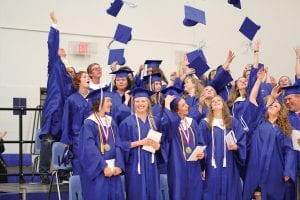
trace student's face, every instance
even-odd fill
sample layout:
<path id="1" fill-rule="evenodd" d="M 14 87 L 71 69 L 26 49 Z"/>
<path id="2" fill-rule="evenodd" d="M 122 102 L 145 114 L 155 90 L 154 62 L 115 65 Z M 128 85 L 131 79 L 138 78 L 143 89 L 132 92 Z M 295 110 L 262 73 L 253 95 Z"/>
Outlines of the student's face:
<path id="1" fill-rule="evenodd" d="M 289 110 L 295 112 L 299 112 L 300 110 L 300 94 L 289 94 L 291 95 L 287 95 L 284 99 L 286 105 Z"/>
<path id="2" fill-rule="evenodd" d="M 178 107 L 177 114 L 180 116 L 187 116 L 189 112 L 189 107 L 185 100 L 181 98 L 178 103 Z"/>
<path id="3" fill-rule="evenodd" d="M 134 107 L 136 112 L 139 113 L 147 113 L 149 106 L 149 102 L 148 98 L 144 97 L 138 97 L 134 99 Z"/>
<path id="4" fill-rule="evenodd" d="M 214 88 L 213 88 L 210 86 L 206 86 L 203 91 L 203 95 L 207 97 L 208 98 L 214 98 L 212 97 L 216 96 L 216 92 L 215 92 Z"/>
<path id="5" fill-rule="evenodd" d="M 161 81 L 156 81 L 153 83 L 152 84 L 153 87 L 152 88 L 154 92 L 158 92 L 161 91 L 162 85 Z"/>
<path id="6" fill-rule="evenodd" d="M 186 79 L 184 86 L 184 90 L 188 92 L 195 88 L 195 85 L 190 78 L 188 79 Z"/>
<path id="7" fill-rule="evenodd" d="M 90 79 L 87 73 L 83 73 L 81 76 L 80 81 L 80 87 L 85 88 L 89 88 L 89 85 Z"/>
<path id="8" fill-rule="evenodd" d="M 269 106 L 267 111 L 269 115 L 275 116 L 273 115 L 278 115 L 281 108 L 281 105 L 277 102 L 279 101 L 275 101 L 274 103 Z"/>
<path id="9" fill-rule="evenodd" d="M 112 105 L 111 98 L 112 97 L 105 97 L 103 100 L 103 105 L 101 109 L 106 113 L 109 113 Z"/>
<path id="10" fill-rule="evenodd" d="M 243 77 L 240 77 L 237 81 L 237 89 L 242 90 L 240 89 L 245 89 L 247 86 L 247 79 Z"/>
<path id="11" fill-rule="evenodd" d="M 95 79 L 100 78 L 101 78 L 102 74 L 102 67 L 101 69 L 100 65 L 94 65 L 91 70 L 90 74 L 89 75 L 93 78 L 97 78 Z"/>
<path id="12" fill-rule="evenodd" d="M 217 96 L 218 97 L 214 97 L 211 102 L 211 106 L 213 111 L 220 110 L 222 110 L 224 105 L 223 104 L 223 99 L 222 101 L 221 97 Z"/>
<path id="13" fill-rule="evenodd" d="M 282 76 L 279 80 L 278 82 L 280 86 L 281 87 L 285 87 L 290 86 L 290 81 L 288 77 L 286 76 Z"/>
<path id="14" fill-rule="evenodd" d="M 66 69 L 68 74 L 72 77 L 70 78 L 74 78 L 75 77 L 75 73 L 73 68 L 71 67 L 67 67 Z"/>
<path id="15" fill-rule="evenodd" d="M 125 90 L 126 89 L 128 85 L 127 78 L 125 77 L 117 77 L 116 80 L 116 86 L 118 90 Z"/>

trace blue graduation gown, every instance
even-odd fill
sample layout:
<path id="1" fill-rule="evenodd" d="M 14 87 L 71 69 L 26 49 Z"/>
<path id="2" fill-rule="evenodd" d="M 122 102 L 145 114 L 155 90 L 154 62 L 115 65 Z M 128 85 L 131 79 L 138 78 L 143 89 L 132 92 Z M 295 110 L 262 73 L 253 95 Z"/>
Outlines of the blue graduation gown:
<path id="1" fill-rule="evenodd" d="M 289 121 L 293 128 L 293 129 L 298 130 L 300 130 L 300 114 L 298 114 L 298 115 L 294 112 L 289 111 Z M 300 176 L 300 153 L 299 151 L 295 151 L 296 153 L 297 158 L 296 159 L 297 171 L 297 175 Z"/>
<path id="2" fill-rule="evenodd" d="M 152 153 L 141 149 L 143 147 L 130 148 L 130 144 L 131 142 L 139 140 L 137 124 L 135 115 L 131 115 L 122 122 L 119 127 L 120 132 L 120 136 L 125 145 L 123 145 L 123 148 L 125 156 L 125 177 L 126 193 L 127 199 L 134 200 L 146 200 L 159 199 L 160 193 L 159 179 L 159 175 L 157 159 L 158 155 L 156 154 L 162 153 L 163 150 L 161 149 L 154 154 L 154 163 L 152 163 Z M 150 125 L 147 117 L 146 122 L 144 122 L 138 118 L 140 129 L 140 139 L 147 137 L 148 132 L 150 129 Z M 138 173 L 138 169 L 139 157 L 140 159 L 140 174 Z M 156 119 L 156 126 L 159 126 Z"/>
<path id="3" fill-rule="evenodd" d="M 201 161 L 186 161 L 190 154 L 186 154 L 185 158 L 183 153 L 182 142 L 179 131 L 180 118 L 175 113 L 165 109 L 165 117 L 166 121 L 164 121 L 162 126 L 167 130 L 167 134 L 169 146 L 168 161 L 168 182 L 170 199 L 175 200 L 187 200 L 202 199 L 203 187 L 201 176 Z M 195 120 L 193 120 L 190 126 L 194 133 L 195 141 L 193 141 L 193 134 L 189 131 L 189 136 L 190 140 L 189 145 L 183 138 L 184 144 L 184 149 L 188 146 L 190 146 L 192 150 L 198 145 L 204 145 L 199 128 Z"/>
<path id="4" fill-rule="evenodd" d="M 203 134 L 205 142 L 207 146 L 206 150 L 205 165 L 205 176 L 203 196 L 203 200 L 225 200 L 229 199 L 236 200 L 240 200 L 242 197 L 242 187 L 237 163 L 242 166 L 245 161 L 246 157 L 246 137 L 244 133 L 243 128 L 238 120 L 233 118 L 232 124 L 232 128 L 229 130 L 225 130 L 225 134 L 232 130 L 234 131 L 235 136 L 237 140 L 238 150 L 236 151 L 232 150 L 228 150 L 227 146 L 224 142 L 224 130 L 217 126 L 213 126 L 214 138 L 215 149 L 214 150 L 214 155 L 216 166 L 216 168 L 213 167 L 211 162 L 212 158 L 212 130 L 209 130 L 208 125 L 206 120 L 202 120 L 200 123 L 200 130 Z M 226 167 L 223 167 L 224 155 L 224 145 L 226 145 Z"/>
<path id="5" fill-rule="evenodd" d="M 245 111 L 245 110 L 248 105 L 248 100 L 245 99 L 247 98 L 244 98 L 240 97 L 236 99 L 231 109 L 232 115 L 235 118 L 239 120 L 240 120 L 242 116 Z"/>
<path id="6" fill-rule="evenodd" d="M 43 107 L 42 118 L 42 128 L 40 137 L 46 134 L 50 134 L 58 138 L 61 136 L 61 125 L 63 112 L 63 108 L 66 98 L 76 91 L 72 86 L 72 82 L 71 78 L 67 72 L 65 67 L 63 63 L 57 53 L 59 46 L 59 32 L 56 28 L 51 27 L 48 38 L 48 52 L 49 50 L 48 59 L 48 73 L 47 90 L 47 94 L 45 102 Z"/>
<path id="7" fill-rule="evenodd" d="M 60 141 L 65 144 L 70 145 L 71 145 L 71 149 L 74 155 L 74 157 L 72 160 L 73 173 L 78 176 L 80 167 L 78 156 L 79 154 L 79 135 L 81 127 L 84 121 L 84 116 L 86 116 L 85 111 L 85 109 L 88 103 L 86 99 L 78 92 L 76 92 L 69 97 L 65 103 L 62 121 L 62 136 Z"/>
<path id="8" fill-rule="evenodd" d="M 109 128 L 109 135 L 108 144 L 110 144 L 111 150 L 109 151 L 105 151 L 103 155 L 100 150 L 100 142 L 99 131 L 98 126 L 92 114 L 88 119 L 85 120 L 80 132 L 79 141 L 79 148 L 80 152 L 79 157 L 81 166 L 80 173 L 80 177 L 83 195 L 83 199 L 88 200 L 93 200 L 97 199 L 106 200 L 120 200 L 124 199 L 124 195 L 122 187 L 120 175 L 116 176 L 109 177 L 105 177 L 103 171 L 107 164 L 105 160 L 115 159 L 115 166 L 117 166 L 124 170 L 124 163 L 123 156 L 121 151 L 120 142 L 117 125 L 112 121 L 111 125 L 114 132 L 114 137 L 111 130 Z M 115 136 L 115 141 L 113 139 Z"/>
<path id="9" fill-rule="evenodd" d="M 262 199 L 275 200 L 285 199 L 285 191 L 289 183 L 285 183 L 283 177 L 288 175 L 295 182 L 295 157 L 291 139 L 284 134 L 278 126 L 273 126 L 270 122 L 263 119 L 252 134 L 249 153 L 248 163 L 245 180 L 243 198 L 245 200 L 250 200 L 257 186 L 261 186 Z"/>

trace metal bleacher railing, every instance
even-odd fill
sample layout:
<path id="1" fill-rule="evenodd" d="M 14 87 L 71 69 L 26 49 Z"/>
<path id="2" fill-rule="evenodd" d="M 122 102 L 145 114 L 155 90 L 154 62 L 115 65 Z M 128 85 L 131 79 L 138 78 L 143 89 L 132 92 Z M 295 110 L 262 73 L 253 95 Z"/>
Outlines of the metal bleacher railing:
<path id="1" fill-rule="evenodd" d="M 40 113 L 42 110 L 41 106 L 37 106 L 36 108 L 28 108 L 24 107 L 14 108 L 0 108 L 0 111 L 18 111 L 19 136 L 19 140 L 4 140 L 3 143 L 15 143 L 19 144 L 19 168 L 18 173 L 0 174 L 0 175 L 13 176 L 19 176 L 19 183 L 25 183 L 24 175 L 25 176 L 31 176 L 34 174 L 32 173 L 24 173 L 23 170 L 23 145 L 27 143 L 35 144 L 34 135 L 33 137 L 36 125 L 37 127 L 37 123 L 40 123 Z M 23 140 L 23 113 L 26 111 L 33 111 L 35 112 L 34 119 L 33 131 L 31 140 Z M 39 175 L 41 173 L 34 173 L 35 175 Z M 31 152 L 32 150 L 32 145 L 31 147 Z"/>

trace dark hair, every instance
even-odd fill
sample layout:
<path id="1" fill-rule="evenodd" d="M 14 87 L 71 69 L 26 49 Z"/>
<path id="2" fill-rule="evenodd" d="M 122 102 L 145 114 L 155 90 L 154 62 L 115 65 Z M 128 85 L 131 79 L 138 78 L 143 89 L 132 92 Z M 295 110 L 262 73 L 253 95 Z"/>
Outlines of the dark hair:
<path id="1" fill-rule="evenodd" d="M 88 73 L 84 71 L 80 71 L 76 73 L 72 80 L 72 83 L 75 89 L 78 90 L 79 90 L 79 86 L 81 82 L 80 80 L 82 75 L 85 73 Z"/>
<path id="2" fill-rule="evenodd" d="M 132 83 L 128 76 L 126 78 L 127 82 L 127 86 L 125 90 L 126 90 L 126 91 L 130 89 L 132 85 Z M 113 90 L 117 90 L 116 83 L 116 79 L 115 77 L 114 82 Z"/>
<path id="3" fill-rule="evenodd" d="M 97 100 L 93 101 L 92 106 L 92 111 L 94 112 L 98 112 L 99 111 L 99 107 L 100 101 L 98 98 Z M 103 100 L 102 103 L 101 108 L 103 106 L 104 102 Z"/>

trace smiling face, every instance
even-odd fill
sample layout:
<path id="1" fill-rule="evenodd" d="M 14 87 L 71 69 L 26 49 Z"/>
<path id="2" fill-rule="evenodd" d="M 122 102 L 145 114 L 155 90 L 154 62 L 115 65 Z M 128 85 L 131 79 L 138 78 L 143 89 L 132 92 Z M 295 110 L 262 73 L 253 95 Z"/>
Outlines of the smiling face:
<path id="1" fill-rule="evenodd" d="M 160 92 L 162 87 L 162 85 L 161 81 L 154 81 L 156 82 L 152 83 L 152 90 L 155 92 Z"/>
<path id="2" fill-rule="evenodd" d="M 280 87 L 286 87 L 291 85 L 291 81 L 290 81 L 289 77 L 285 76 L 281 76 L 283 77 L 280 77 L 278 83 Z"/>
<path id="3" fill-rule="evenodd" d="M 203 95 L 207 97 L 208 98 L 214 98 L 212 97 L 216 96 L 216 92 L 214 88 L 210 86 L 206 86 L 203 91 Z"/>
<path id="4" fill-rule="evenodd" d="M 95 64 L 88 68 L 89 70 L 88 69 L 89 76 L 93 79 L 100 79 L 102 75 L 102 68 L 99 66 L 101 65 Z"/>
<path id="5" fill-rule="evenodd" d="M 137 113 L 147 113 L 149 109 L 150 102 L 148 98 L 146 97 L 136 97 L 134 100 L 134 108 Z"/>
<path id="6" fill-rule="evenodd" d="M 289 94 L 291 95 L 287 95 L 284 99 L 286 105 L 289 110 L 295 112 L 300 112 L 300 94 Z"/>
<path id="7" fill-rule="evenodd" d="M 178 101 L 176 111 L 179 116 L 184 117 L 188 115 L 189 111 L 189 107 L 185 100 L 182 98 Z"/>
<path id="8" fill-rule="evenodd" d="M 212 98 L 211 105 L 212 111 L 219 111 L 217 110 L 221 111 L 222 110 L 224 106 L 224 102 L 222 98 L 219 96 L 215 96 L 217 97 Z"/>
<path id="9" fill-rule="evenodd" d="M 237 81 L 236 85 L 237 83 L 237 89 L 239 90 L 246 89 L 247 85 L 247 79 L 244 77 L 240 77 Z"/>
<path id="10" fill-rule="evenodd" d="M 278 116 L 279 114 L 279 112 L 281 108 L 280 102 L 279 104 L 278 101 L 276 101 L 268 107 L 267 112 L 269 116 Z"/>

